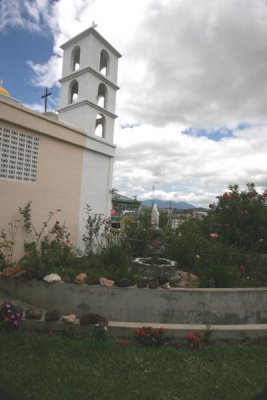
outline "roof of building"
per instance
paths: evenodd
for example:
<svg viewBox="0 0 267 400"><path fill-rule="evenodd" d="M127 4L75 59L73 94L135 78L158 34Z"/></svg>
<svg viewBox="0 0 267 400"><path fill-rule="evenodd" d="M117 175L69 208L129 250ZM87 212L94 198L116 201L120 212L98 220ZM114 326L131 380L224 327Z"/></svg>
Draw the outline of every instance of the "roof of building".
<svg viewBox="0 0 267 400"><path fill-rule="evenodd" d="M115 192L116 193L112 193L112 200L115 201L123 203L140 203L139 201L134 198L129 197L124 195L119 194Z"/></svg>

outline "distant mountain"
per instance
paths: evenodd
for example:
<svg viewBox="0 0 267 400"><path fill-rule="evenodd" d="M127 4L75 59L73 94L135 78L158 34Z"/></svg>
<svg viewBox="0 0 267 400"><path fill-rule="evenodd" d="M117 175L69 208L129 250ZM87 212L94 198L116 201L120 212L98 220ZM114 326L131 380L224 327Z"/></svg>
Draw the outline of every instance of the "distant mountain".
<svg viewBox="0 0 267 400"><path fill-rule="evenodd" d="M146 200L142 201L142 204L146 206L152 206L152 204L157 204L157 207L160 208L168 208L185 210L186 209L196 209L196 207L189 203L185 202L177 202L165 200L155 199L153 200Z"/></svg>

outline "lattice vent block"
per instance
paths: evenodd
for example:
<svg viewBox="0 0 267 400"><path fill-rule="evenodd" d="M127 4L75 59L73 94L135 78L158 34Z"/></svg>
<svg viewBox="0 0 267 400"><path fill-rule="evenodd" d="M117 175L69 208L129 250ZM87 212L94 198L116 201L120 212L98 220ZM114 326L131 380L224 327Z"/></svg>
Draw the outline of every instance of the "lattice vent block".
<svg viewBox="0 0 267 400"><path fill-rule="evenodd" d="M15 131L1 127L0 128L0 179L11 179L30 182L36 182L37 176L38 157L39 145L39 138L34 136Z"/></svg>

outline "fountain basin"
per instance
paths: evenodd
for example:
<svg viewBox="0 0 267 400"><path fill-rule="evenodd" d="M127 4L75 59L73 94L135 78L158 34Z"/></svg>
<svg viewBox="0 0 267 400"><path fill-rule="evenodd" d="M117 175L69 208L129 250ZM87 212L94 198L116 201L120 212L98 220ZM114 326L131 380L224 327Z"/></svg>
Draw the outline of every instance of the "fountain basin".
<svg viewBox="0 0 267 400"><path fill-rule="evenodd" d="M158 258L155 260L153 260L153 257L141 257L139 258L135 258L132 263L132 271L139 277L146 279L152 279L165 278L169 279L175 275L177 268L177 262L163 258Z"/></svg>

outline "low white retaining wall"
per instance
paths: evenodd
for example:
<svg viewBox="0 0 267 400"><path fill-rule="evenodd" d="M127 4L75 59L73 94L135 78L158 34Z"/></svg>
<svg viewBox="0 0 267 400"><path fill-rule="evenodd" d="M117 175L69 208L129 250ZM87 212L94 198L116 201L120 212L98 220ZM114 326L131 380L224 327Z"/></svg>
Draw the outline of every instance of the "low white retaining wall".
<svg viewBox="0 0 267 400"><path fill-rule="evenodd" d="M28 303L50 310L57 310L63 314L68 313L74 313L79 316L89 312L99 313L112 321L137 322L180 324L224 324L228 325L235 324L267 324L267 288L233 289L187 289L173 288L169 290L129 287L124 288L114 287L109 288L98 286L67 284L62 282L54 283L47 283L43 281L27 280L0 276L0 288L8 294Z"/></svg>

